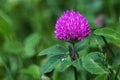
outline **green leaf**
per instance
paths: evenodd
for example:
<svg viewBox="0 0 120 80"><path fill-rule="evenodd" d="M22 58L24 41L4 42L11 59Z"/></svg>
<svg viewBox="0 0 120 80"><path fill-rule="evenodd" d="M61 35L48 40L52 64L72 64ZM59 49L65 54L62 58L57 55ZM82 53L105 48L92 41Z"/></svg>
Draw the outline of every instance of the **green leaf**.
<svg viewBox="0 0 120 80"><path fill-rule="evenodd" d="M105 44L101 36L99 36L92 34L90 37L89 47L92 49L94 49L98 47L100 50L102 48L99 47L98 46L98 45L102 47L106 46L105 45Z"/></svg>
<svg viewBox="0 0 120 80"><path fill-rule="evenodd" d="M120 36L119 30L120 30L119 28L115 29L115 30L111 28L100 28L102 29L98 29L94 31L94 34L103 36L107 38L109 38L110 42L116 46L120 47L120 40L119 36ZM117 24L116 26L118 27Z"/></svg>
<svg viewBox="0 0 120 80"><path fill-rule="evenodd" d="M26 38L24 45L25 43L25 54L23 54L23 57L28 58L29 57L33 57L31 56L35 55L36 52L35 51L36 46L39 44L41 38L40 37L39 33L34 33L32 34Z"/></svg>
<svg viewBox="0 0 120 80"><path fill-rule="evenodd" d="M48 59L44 65L42 66L41 70L41 74L48 73L46 72L51 72L57 65L58 64L60 63L62 59L67 57L67 55L65 54L60 54L53 56L49 58Z"/></svg>
<svg viewBox="0 0 120 80"><path fill-rule="evenodd" d="M85 69L82 67L81 59L78 59L73 62L73 66L77 68L77 70L82 71Z"/></svg>
<svg viewBox="0 0 120 80"><path fill-rule="evenodd" d="M40 40L40 36L39 33L34 33L32 34L26 38L25 43L25 47L30 48L35 48L37 44L38 44Z"/></svg>
<svg viewBox="0 0 120 80"><path fill-rule="evenodd" d="M4 44L4 48L5 52L11 53L14 54L18 54L22 53L24 49L23 50L23 46L22 43L18 41L14 41L14 42L10 40L6 39L5 43Z"/></svg>
<svg viewBox="0 0 120 80"><path fill-rule="evenodd" d="M84 57L82 59L82 64L85 69L89 72L93 74L103 74L107 73L102 67L97 64L99 63L96 63L93 59L88 56Z"/></svg>
<svg viewBox="0 0 120 80"><path fill-rule="evenodd" d="M87 55L87 56L93 59L94 60L100 60L101 59L100 55L104 55L102 53L98 52L92 52Z"/></svg>
<svg viewBox="0 0 120 80"><path fill-rule="evenodd" d="M7 15L5 15L1 10L0 13L0 33L1 33L5 36L6 36L10 39L14 38L13 37L13 35L11 27L11 19L10 21Z"/></svg>
<svg viewBox="0 0 120 80"><path fill-rule="evenodd" d="M111 28L100 28L102 29L98 29L94 31L94 34L102 36L107 37L111 39L113 39L119 41L120 41L120 33L115 30Z"/></svg>
<svg viewBox="0 0 120 80"><path fill-rule="evenodd" d="M78 51L82 50L83 49L88 46L89 45L87 45L89 41L89 37L87 38L86 38L82 41L79 42L75 44L75 50Z"/></svg>
<svg viewBox="0 0 120 80"><path fill-rule="evenodd" d="M94 79L97 80L106 80L107 79L107 75L105 74L101 75L99 75Z"/></svg>
<svg viewBox="0 0 120 80"><path fill-rule="evenodd" d="M39 55L39 56L46 55L51 55L62 54L66 53L65 47L64 49L61 45L56 44L58 45L55 45L40 52Z"/></svg>
<svg viewBox="0 0 120 80"><path fill-rule="evenodd" d="M113 61L112 66L115 67L119 65L120 65L120 54L118 53L116 53L116 55Z"/></svg>
<svg viewBox="0 0 120 80"><path fill-rule="evenodd" d="M33 64L34 65L31 65L27 68L21 70L20 72L23 74L29 75L35 78L39 78L40 75L39 68L38 66Z"/></svg>
<svg viewBox="0 0 120 80"><path fill-rule="evenodd" d="M68 56L67 58L63 58L61 59L59 64L57 65L56 70L60 72L62 72L66 70L66 69L72 65L72 63L70 57Z"/></svg>

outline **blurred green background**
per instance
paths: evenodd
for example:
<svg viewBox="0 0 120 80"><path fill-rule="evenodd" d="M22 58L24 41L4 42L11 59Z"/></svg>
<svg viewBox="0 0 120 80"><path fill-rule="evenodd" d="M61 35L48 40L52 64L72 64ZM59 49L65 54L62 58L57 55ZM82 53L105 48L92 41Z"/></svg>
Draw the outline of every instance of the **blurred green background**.
<svg viewBox="0 0 120 80"><path fill-rule="evenodd" d="M40 71L41 65L45 63L44 62L46 59L46 57L39 57L38 54L40 51L57 43L58 44L63 44L64 46L64 42L55 39L54 34L55 24L57 19L64 11L68 9L72 9L76 6L76 10L83 14L88 20L91 26L91 28L95 27L95 18L101 14L106 16L107 18L107 26L112 25L119 24L120 22L120 0L0 0L0 80L41 80ZM72 75L72 73L67 75ZM42 79L45 80L47 79Z"/></svg>

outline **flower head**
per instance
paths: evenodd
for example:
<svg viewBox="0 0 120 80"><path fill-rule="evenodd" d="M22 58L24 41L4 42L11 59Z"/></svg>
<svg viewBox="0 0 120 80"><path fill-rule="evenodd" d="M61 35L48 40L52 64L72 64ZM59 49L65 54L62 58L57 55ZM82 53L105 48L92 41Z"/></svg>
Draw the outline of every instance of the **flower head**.
<svg viewBox="0 0 120 80"><path fill-rule="evenodd" d="M98 15L95 21L95 23L98 27L102 27L106 25L106 20L105 15L104 15L100 14L102 15Z"/></svg>
<svg viewBox="0 0 120 80"><path fill-rule="evenodd" d="M58 17L58 19L55 26L55 37L58 39L66 41L71 41L69 42L76 41L81 41L82 40L90 34L90 28L87 20L83 15L78 12L76 12L72 10L68 10L64 12L60 17L59 19Z"/></svg>

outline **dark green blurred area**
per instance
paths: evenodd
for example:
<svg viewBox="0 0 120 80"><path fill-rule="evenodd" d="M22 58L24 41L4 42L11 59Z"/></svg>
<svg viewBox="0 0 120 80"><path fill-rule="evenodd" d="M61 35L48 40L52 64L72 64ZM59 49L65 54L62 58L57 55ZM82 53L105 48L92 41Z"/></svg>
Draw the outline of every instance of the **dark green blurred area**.
<svg viewBox="0 0 120 80"><path fill-rule="evenodd" d="M76 5L76 10L83 14L88 20L90 24L91 25L95 25L95 20L98 15L101 14L105 15L107 18L107 26L111 25L118 24L120 23L120 1L118 0L0 0L0 80L41 80L40 72L40 68L42 64L44 64L45 57L39 57L38 54L40 51L57 43L58 44L63 44L64 46L64 42L55 39L54 34L55 24L57 19L60 15L62 13L66 10L69 9L73 9ZM73 78L67 78L69 79L64 79L67 80L73 80ZM91 26L92 29L95 26ZM72 73L67 75L72 75ZM57 76L60 77L62 76ZM60 79L55 79L58 80Z"/></svg>

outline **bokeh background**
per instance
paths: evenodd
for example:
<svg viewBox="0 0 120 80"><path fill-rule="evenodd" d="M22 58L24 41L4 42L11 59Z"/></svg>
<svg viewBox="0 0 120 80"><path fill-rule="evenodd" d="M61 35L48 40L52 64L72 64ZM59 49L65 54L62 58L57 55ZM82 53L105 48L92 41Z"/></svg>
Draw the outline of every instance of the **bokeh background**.
<svg viewBox="0 0 120 80"><path fill-rule="evenodd" d="M44 63L47 58L46 56L41 57L39 56L38 55L40 51L51 46L55 44L63 44L64 46L64 42L55 39L54 34L55 24L58 17L65 11L69 9L74 9L78 11L85 16L90 24L92 29L95 27L95 22L96 18L100 15L104 15L106 24L108 27L109 25L114 27L116 24L120 24L120 0L0 0L0 80L41 80L42 78L46 78L45 76L41 76L40 71L41 67ZM61 74L56 72L55 74L54 72L56 79L57 80L72 80L74 79L69 76L74 74L67 72L66 79ZM56 77L56 74L60 74L58 75ZM43 79L43 80L45 80L49 80L47 79Z"/></svg>

